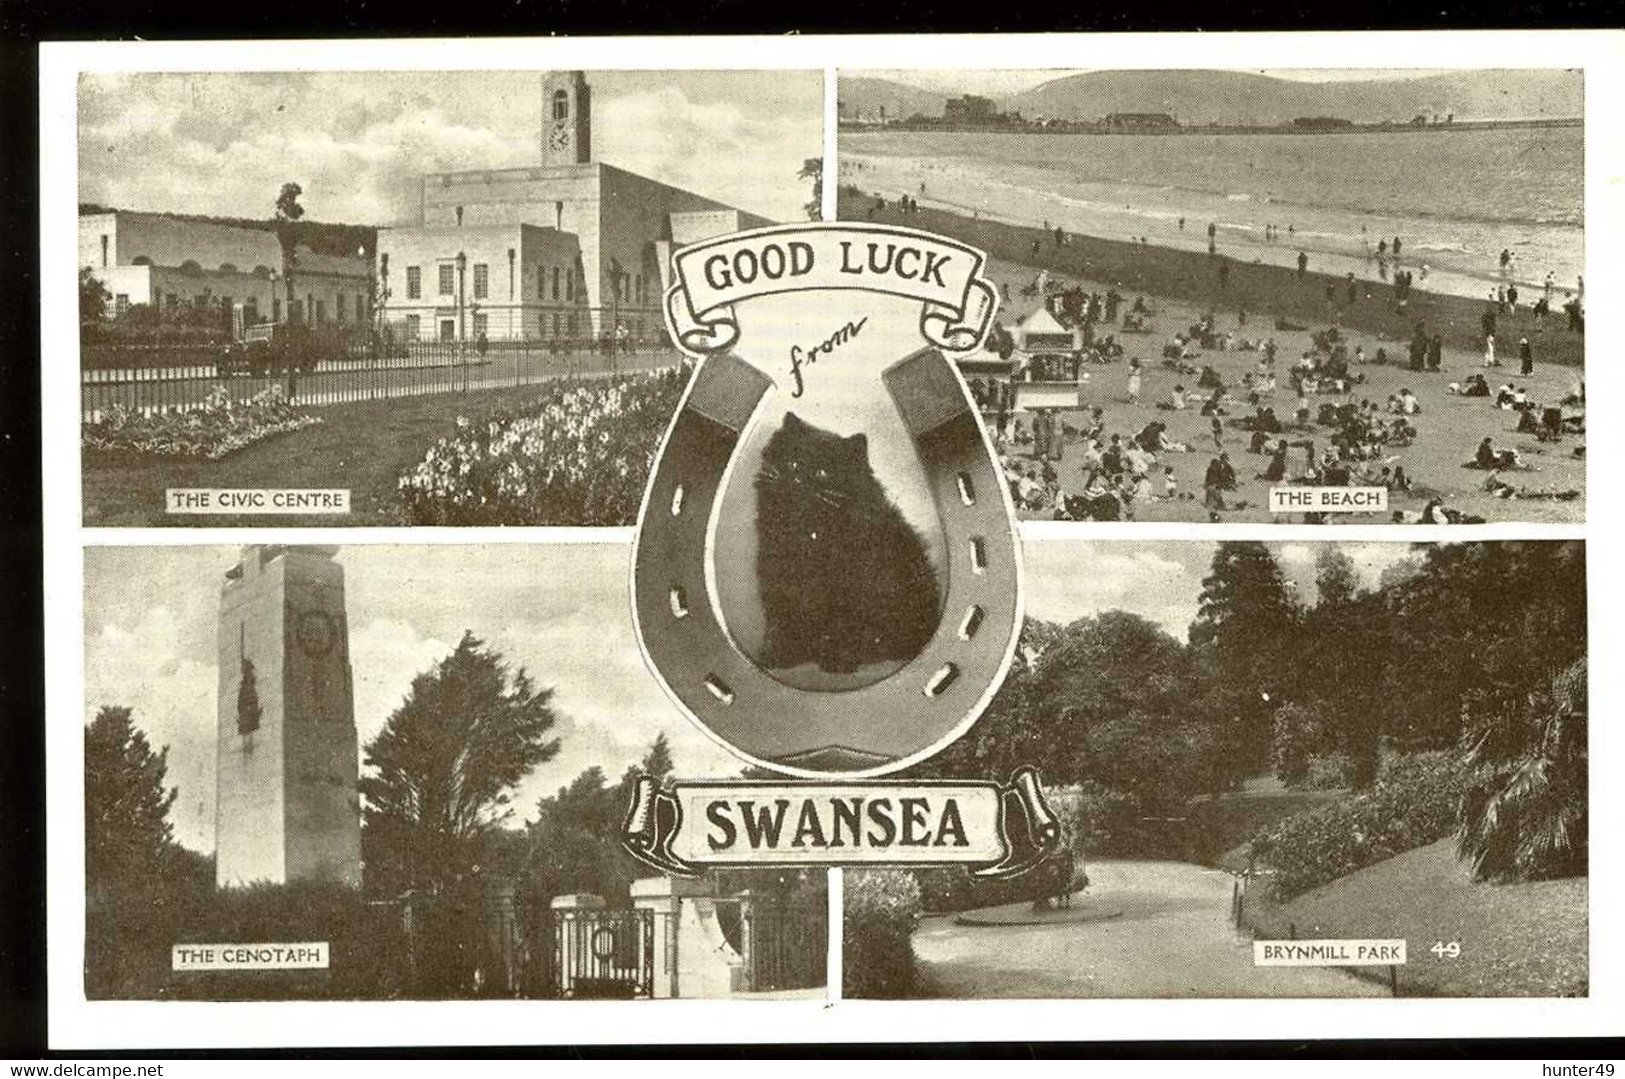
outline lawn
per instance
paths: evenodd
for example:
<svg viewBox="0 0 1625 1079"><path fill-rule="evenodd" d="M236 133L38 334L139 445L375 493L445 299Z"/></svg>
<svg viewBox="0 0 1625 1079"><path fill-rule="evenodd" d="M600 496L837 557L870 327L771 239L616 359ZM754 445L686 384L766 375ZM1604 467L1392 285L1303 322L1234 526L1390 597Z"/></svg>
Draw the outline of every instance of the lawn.
<svg viewBox="0 0 1625 1079"><path fill-rule="evenodd" d="M1583 996L1588 990L1588 880L1584 877L1501 885L1471 882L1467 864L1456 859L1452 838L1400 854L1306 893L1285 904L1249 904L1247 919L1260 938L1326 939L1405 938L1409 963L1399 969L1399 995L1420 997ZM1460 958L1437 957L1428 950L1437 942L1461 944ZM1369 973L1386 979L1386 969Z"/></svg>
<svg viewBox="0 0 1625 1079"><path fill-rule="evenodd" d="M431 443L449 433L459 414L477 420L497 410L512 410L555 389L547 382L519 387L410 397L313 408L323 422L305 430L274 436L217 461L170 460L144 456L85 453L83 487L83 519L86 526L185 526L222 527L278 524L319 525L407 525L397 490L398 475L421 459ZM351 514L277 517L258 515L165 515L165 489L172 488L348 488L351 492Z"/></svg>
<svg viewBox="0 0 1625 1079"><path fill-rule="evenodd" d="M1288 790L1272 777L1249 779L1241 790L1194 800L1186 810L1201 863L1233 871L1245 868L1248 862L1246 843L1258 832L1288 817L1315 809L1346 796L1347 791L1305 790Z"/></svg>

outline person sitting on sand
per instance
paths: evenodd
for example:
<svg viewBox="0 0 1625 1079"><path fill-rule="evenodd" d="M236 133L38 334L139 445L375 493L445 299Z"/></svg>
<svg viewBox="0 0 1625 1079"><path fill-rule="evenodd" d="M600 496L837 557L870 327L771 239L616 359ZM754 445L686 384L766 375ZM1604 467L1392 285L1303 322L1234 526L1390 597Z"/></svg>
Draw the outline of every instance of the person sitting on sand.
<svg viewBox="0 0 1625 1079"><path fill-rule="evenodd" d="M1513 388L1509 383L1504 383L1496 390L1494 404L1497 409L1510 410L1515 396Z"/></svg>
<svg viewBox="0 0 1625 1079"><path fill-rule="evenodd" d="M1172 410L1180 411L1186 408L1188 403L1185 394L1185 390L1182 384L1176 384L1173 389L1170 396L1170 400L1167 407Z"/></svg>
<svg viewBox="0 0 1625 1079"><path fill-rule="evenodd" d="M1493 447L1492 438L1487 436L1481 442L1477 448L1473 461L1467 463L1466 467L1475 468L1488 471L1497 471L1511 469L1519 469L1524 467L1515 449L1497 450Z"/></svg>
<svg viewBox="0 0 1625 1079"><path fill-rule="evenodd" d="M1404 415L1415 415L1421 411L1418 399L1409 388L1402 388L1399 395L1398 400L1400 407L1399 411Z"/></svg>
<svg viewBox="0 0 1625 1079"><path fill-rule="evenodd" d="M1167 501L1175 501L1178 497L1178 482L1171 465L1164 468L1164 488L1163 499Z"/></svg>

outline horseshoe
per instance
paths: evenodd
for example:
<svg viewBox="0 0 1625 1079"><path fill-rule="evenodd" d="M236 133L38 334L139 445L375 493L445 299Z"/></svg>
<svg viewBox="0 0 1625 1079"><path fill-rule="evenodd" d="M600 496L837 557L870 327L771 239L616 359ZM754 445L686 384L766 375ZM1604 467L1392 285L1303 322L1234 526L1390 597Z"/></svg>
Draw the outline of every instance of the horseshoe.
<svg viewBox="0 0 1625 1079"><path fill-rule="evenodd" d="M1009 668L1022 620L1020 549L1008 493L979 418L958 375L942 352L927 347L889 366L881 376L924 466L946 543L942 612L934 634L920 654L884 679L861 688L823 692L790 687L756 664L729 637L707 578L708 535L730 461L773 380L730 352L703 359L667 433L643 504L633 552L633 612L638 637L652 669L670 697L715 739L759 766L808 777L880 775L921 760L963 733L986 706Z"/></svg>

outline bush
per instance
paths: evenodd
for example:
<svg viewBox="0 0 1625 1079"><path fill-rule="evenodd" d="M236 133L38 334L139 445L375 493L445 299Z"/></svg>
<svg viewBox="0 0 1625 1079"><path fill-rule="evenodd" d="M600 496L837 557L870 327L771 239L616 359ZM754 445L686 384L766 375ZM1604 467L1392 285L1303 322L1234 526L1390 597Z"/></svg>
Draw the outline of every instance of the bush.
<svg viewBox="0 0 1625 1079"><path fill-rule="evenodd" d="M1317 790L1341 790L1351 786L1353 771L1353 762L1347 754L1340 753L1309 756L1305 773L1297 785L1300 789Z"/></svg>
<svg viewBox="0 0 1625 1079"><path fill-rule="evenodd" d="M176 884L118 892L100 891L87 896L87 954L86 995L90 998L223 1000L388 999L407 992L406 939L398 908L364 902L358 890L334 884L298 883L216 891L211 880L198 885ZM328 942L330 966L325 970L174 972L171 961L172 945L188 943L298 943Z"/></svg>
<svg viewBox="0 0 1625 1079"><path fill-rule="evenodd" d="M216 385L200 406L188 410L147 414L123 405L111 406L98 421L82 424L82 445L89 451L124 452L161 457L177 457L215 460L276 434L302 429L321 422L317 416L295 410L278 384L244 401L233 400L225 386Z"/></svg>
<svg viewBox="0 0 1625 1079"><path fill-rule="evenodd" d="M1317 738L1318 728L1316 717L1300 704L1286 703L1276 710L1273 719L1272 751L1275 774L1285 786L1294 788L1303 786L1308 776L1311 750Z"/></svg>
<svg viewBox="0 0 1625 1079"><path fill-rule="evenodd" d="M1453 835L1457 829L1459 800L1466 783L1458 762L1442 752L1402 758L1392 762L1371 790L1318 809L1298 814L1258 833L1252 840L1256 860L1274 871L1267 879L1269 898L1280 903L1376 862Z"/></svg>
<svg viewBox="0 0 1625 1079"><path fill-rule="evenodd" d="M561 381L519 413L499 414L480 424L459 416L454 433L430 446L423 460L400 476L399 491L412 525L558 525L615 526L635 523L653 459L687 379L686 371L672 370L582 382Z"/></svg>
<svg viewBox="0 0 1625 1079"><path fill-rule="evenodd" d="M859 870L845 874L843 930L843 995L855 998L899 998L913 995L917 989L917 974L911 938L921 913L921 892L913 874L900 870Z"/></svg>

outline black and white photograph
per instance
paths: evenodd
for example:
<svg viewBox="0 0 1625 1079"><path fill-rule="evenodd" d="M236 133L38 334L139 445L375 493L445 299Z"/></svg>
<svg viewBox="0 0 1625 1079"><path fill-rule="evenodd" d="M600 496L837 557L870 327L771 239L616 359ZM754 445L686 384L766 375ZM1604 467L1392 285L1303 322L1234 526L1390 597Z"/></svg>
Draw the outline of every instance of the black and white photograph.
<svg viewBox="0 0 1625 1079"><path fill-rule="evenodd" d="M1026 519L1458 524L1491 521L1582 522L1585 505L1584 77L1579 70L841 70L839 82L839 217L912 224L987 250L1001 293L1000 319L980 356L963 365L1004 454L1005 471ZM1373 492L1329 512L1274 501L1272 491L1294 487L1362 489Z"/></svg>
<svg viewBox="0 0 1625 1079"><path fill-rule="evenodd" d="M1560 31L573 36L519 27L529 38L52 42L39 49L41 395L49 1042L55 1051L324 1052L723 1045L826 1049L884 1043L1103 1043L1315 1044L1619 1032L1618 843L1589 821L1619 816L1613 707L1622 569L1606 557L1614 501L1588 490L1587 331L1617 340L1624 113L1625 34ZM1612 476L1620 432L1600 424L1598 477ZM1603 360L1596 392L1617 400L1619 373Z"/></svg>
<svg viewBox="0 0 1625 1079"><path fill-rule="evenodd" d="M693 880L651 873L620 848L621 830L635 777L739 778L741 764L674 709L646 670L631 631L624 542L546 545L127 547L87 551L85 623L85 995L89 1000L693 999L823 999L828 921L824 870L717 870ZM294 950L310 948L319 967L303 970Z"/></svg>
<svg viewBox="0 0 1625 1079"><path fill-rule="evenodd" d="M846 874L843 971L845 997L925 999L1100 998L1568 997L1588 994L1588 834L1587 627L1585 545L1578 542L1338 543L1052 541L1028 546L1029 607L1018 663L975 729L919 770L922 776L999 776L1014 762L1038 763L1066 845L1028 875L990 885L956 869L850 871Z"/></svg>
<svg viewBox="0 0 1625 1079"><path fill-rule="evenodd" d="M822 71L558 72L87 73L78 86L78 219L83 523L92 526L282 524L375 525L631 525L653 452L681 388L662 310L673 250L701 239L779 221L805 220L817 208L823 138ZM297 509L241 505L218 493L273 488L308 492Z"/></svg>

